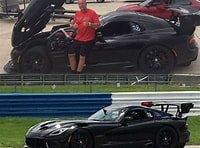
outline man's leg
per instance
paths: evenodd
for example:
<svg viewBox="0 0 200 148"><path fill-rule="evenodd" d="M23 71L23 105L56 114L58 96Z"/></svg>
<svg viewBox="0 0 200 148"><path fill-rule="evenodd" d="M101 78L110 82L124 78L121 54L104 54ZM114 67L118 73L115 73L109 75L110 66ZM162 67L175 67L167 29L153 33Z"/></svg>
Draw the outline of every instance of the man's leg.
<svg viewBox="0 0 200 148"><path fill-rule="evenodd" d="M68 54L68 57L71 69L72 72L75 72L77 67L76 57L75 53L73 54Z"/></svg>
<svg viewBox="0 0 200 148"><path fill-rule="evenodd" d="M81 73L85 65L85 56L81 55L80 54L79 61L77 69L77 73Z"/></svg>

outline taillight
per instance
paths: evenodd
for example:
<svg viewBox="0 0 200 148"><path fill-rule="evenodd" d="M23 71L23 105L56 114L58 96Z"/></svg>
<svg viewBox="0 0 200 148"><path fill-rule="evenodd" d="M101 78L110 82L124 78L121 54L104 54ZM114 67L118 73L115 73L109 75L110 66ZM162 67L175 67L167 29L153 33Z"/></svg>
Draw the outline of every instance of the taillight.
<svg viewBox="0 0 200 148"><path fill-rule="evenodd" d="M196 41L194 37L194 35L190 36L188 39L188 43L191 44L196 43Z"/></svg>
<svg viewBox="0 0 200 148"><path fill-rule="evenodd" d="M195 48L197 46L196 41L194 37L194 35L190 36L188 39L188 43L190 47L191 48Z"/></svg>
<svg viewBox="0 0 200 148"><path fill-rule="evenodd" d="M185 123L180 127L180 130L185 131L188 129L188 125L189 124Z"/></svg>

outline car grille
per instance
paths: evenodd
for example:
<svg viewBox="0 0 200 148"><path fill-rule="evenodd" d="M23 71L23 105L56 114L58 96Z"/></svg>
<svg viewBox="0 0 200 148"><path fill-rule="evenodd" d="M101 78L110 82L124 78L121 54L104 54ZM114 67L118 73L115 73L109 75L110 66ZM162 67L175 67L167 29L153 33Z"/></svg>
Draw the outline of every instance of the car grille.
<svg viewBox="0 0 200 148"><path fill-rule="evenodd" d="M32 148L47 148L46 141L44 139L40 139L26 138L26 142L27 146L28 146Z"/></svg>

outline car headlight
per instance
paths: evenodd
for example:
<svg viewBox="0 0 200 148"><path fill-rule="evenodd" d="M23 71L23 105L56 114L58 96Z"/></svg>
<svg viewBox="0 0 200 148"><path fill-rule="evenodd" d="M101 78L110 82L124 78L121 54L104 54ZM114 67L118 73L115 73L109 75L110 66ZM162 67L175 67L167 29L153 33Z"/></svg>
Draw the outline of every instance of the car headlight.
<svg viewBox="0 0 200 148"><path fill-rule="evenodd" d="M56 125L55 127L59 129L55 130L48 135L53 136L59 135L65 132L65 131L74 129L78 126L73 126L62 128L60 128L60 125Z"/></svg>

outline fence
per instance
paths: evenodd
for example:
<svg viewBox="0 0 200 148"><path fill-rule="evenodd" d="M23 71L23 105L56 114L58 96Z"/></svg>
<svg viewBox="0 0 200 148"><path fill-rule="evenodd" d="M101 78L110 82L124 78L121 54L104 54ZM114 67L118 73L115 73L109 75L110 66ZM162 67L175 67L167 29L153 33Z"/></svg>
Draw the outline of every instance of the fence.
<svg viewBox="0 0 200 148"><path fill-rule="evenodd" d="M83 92L99 92L134 91L165 91L163 87L167 86L166 90L170 91L177 90L196 90L200 89L200 75L159 75L123 74L86 74L82 75L60 74L44 74L46 75L38 74L27 74L19 75L21 74L16 75L0 74L0 92L59 92L76 92L74 93ZM38 87L38 91L34 91L35 87ZM194 89L189 87L196 87ZM7 88L10 91L6 91Z"/></svg>

